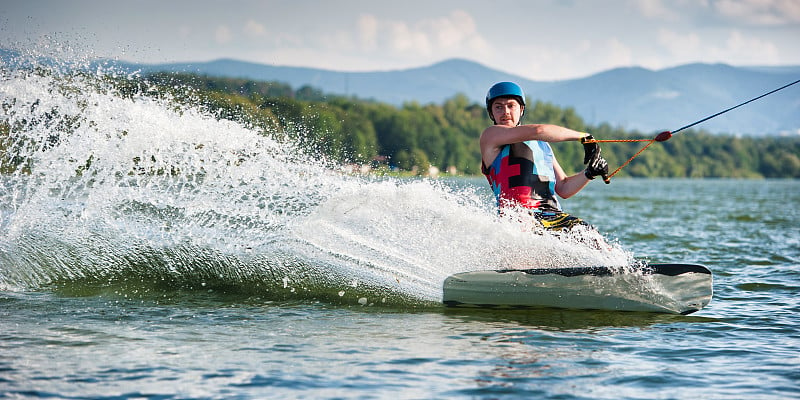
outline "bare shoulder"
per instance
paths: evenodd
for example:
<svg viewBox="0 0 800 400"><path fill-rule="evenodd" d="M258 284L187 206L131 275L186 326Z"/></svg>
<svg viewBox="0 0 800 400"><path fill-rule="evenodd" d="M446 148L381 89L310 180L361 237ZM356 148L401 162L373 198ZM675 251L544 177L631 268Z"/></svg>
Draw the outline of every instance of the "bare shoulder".
<svg viewBox="0 0 800 400"><path fill-rule="evenodd" d="M499 152L499 149L493 144L492 135L493 135L491 126L483 131L479 139L479 143L481 156L483 165L487 165L491 164L493 160Z"/></svg>
<svg viewBox="0 0 800 400"><path fill-rule="evenodd" d="M513 127L494 125L485 129L480 137L481 147L487 146L490 147L500 147L507 144L522 142L528 140L534 140L537 136L541 134L541 125L522 125Z"/></svg>
<svg viewBox="0 0 800 400"><path fill-rule="evenodd" d="M487 165L491 163L497 156L504 145L516 142L512 137L513 128L494 125L485 129L481 135L479 140L481 153L484 164Z"/></svg>

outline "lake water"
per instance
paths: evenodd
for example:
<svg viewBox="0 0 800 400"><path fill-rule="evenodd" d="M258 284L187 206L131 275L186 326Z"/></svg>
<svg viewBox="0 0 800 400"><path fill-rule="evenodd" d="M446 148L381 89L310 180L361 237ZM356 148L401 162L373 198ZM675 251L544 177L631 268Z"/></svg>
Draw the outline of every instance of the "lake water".
<svg viewBox="0 0 800 400"><path fill-rule="evenodd" d="M244 127L145 96L123 98L89 78L7 73L0 85L7 118L18 127L13 143L31 171L4 174L0 184L0 398L126 399L395 398L722 399L783 399L800 397L800 331L796 315L800 308L800 185L799 181L617 179L607 186L598 180L563 206L592 223L616 245L607 252L529 232L525 224L498 217L483 178L419 179L379 179L343 175L291 143L276 141ZM626 265L634 259L707 265L714 273L714 298L708 307L690 316L570 310L499 311L450 309L441 306L441 284L450 273L508 266Z"/></svg>

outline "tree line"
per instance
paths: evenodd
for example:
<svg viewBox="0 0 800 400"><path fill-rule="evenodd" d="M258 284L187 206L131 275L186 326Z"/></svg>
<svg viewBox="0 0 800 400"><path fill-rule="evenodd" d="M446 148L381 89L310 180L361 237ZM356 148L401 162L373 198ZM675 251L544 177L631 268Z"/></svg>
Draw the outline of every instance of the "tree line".
<svg viewBox="0 0 800 400"><path fill-rule="evenodd" d="M479 135L490 124L484 104L472 102L463 94L456 95L440 104L423 104L408 102L400 106L348 96L328 95L308 85L295 89L284 83L170 73L156 73L141 78L118 80L114 83L124 96L144 92L160 95L169 95L178 101L203 107L218 117L236 121L266 134L299 142L329 159L342 164L370 164L374 167L410 171L426 171L431 165L441 170L470 175L480 174ZM619 172L618 177L689 177L800 178L800 136L739 137L713 134L700 130L686 130L665 142L655 143ZM549 123L591 133L598 139L653 138L657 132L630 131L607 124L589 125L570 107L561 107L543 101L527 101L523 123ZM567 173L582 170L583 148L576 142L553 143L557 157ZM643 146L639 142L603 143L602 152L612 169L624 163ZM0 121L0 151L4 139L9 137L9 125ZM0 169L10 170L8 165L0 165Z"/></svg>
<svg viewBox="0 0 800 400"><path fill-rule="evenodd" d="M431 165L441 170L454 170L464 174L480 174L479 135L490 124L484 104L472 102L463 94L456 95L440 104L423 104L408 102L400 106L346 96L327 95L307 85L294 90L286 83L202 76L187 74L159 73L146 78L162 87L191 87L200 95L194 98L223 118L234 119L270 134L279 133L308 143L329 157L343 163L385 162L391 167L406 171L425 169ZM800 136L740 137L714 134L701 130L689 130L677 134L668 141L653 144L616 176L646 177L691 177L800 178ZM591 133L598 139L653 138L657 132L630 131L607 124L589 125L570 107L561 107L542 101L529 102L522 122L555 124ZM553 144L560 162L567 172L582 170L583 147L573 141ZM602 144L603 154L613 168L622 164L637 152L644 144L636 142Z"/></svg>

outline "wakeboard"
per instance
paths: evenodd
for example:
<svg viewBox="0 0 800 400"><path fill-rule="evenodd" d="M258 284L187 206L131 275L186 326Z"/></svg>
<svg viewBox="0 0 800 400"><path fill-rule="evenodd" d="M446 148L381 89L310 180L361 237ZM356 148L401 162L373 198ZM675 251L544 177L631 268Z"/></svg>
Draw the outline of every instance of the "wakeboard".
<svg viewBox="0 0 800 400"><path fill-rule="evenodd" d="M511 269L477 271L457 273L446 278L443 287L443 301L447 306L462 307L518 308L564 308L568 309L655 312L687 315L700 310L711 302L713 291L713 277L711 271L703 265L687 264L644 264L630 267L608 267L604 266L586 267Z"/></svg>

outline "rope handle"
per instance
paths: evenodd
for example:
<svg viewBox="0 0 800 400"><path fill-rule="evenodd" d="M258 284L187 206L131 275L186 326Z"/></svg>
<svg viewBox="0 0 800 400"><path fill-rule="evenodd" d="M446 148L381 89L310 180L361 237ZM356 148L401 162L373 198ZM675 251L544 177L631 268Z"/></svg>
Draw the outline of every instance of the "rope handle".
<svg viewBox="0 0 800 400"><path fill-rule="evenodd" d="M607 176L603 176L603 180L606 184L610 184L610 179L642 153L645 149L655 142L663 142L670 139L672 136L672 132L668 131L660 132L654 139L615 139L607 140L589 139L585 140L585 143L603 143L636 142L649 142L624 163Z"/></svg>
<svg viewBox="0 0 800 400"><path fill-rule="evenodd" d="M671 138L673 134L684 130L699 124L754 101L794 85L800 83L800 79L751 99L687 125L673 131L666 131L659 133L654 139L631 139L609 140L597 140L593 139L585 140L585 143L623 142L649 142L632 157L608 176L604 176L603 179L606 184L610 183L610 178L616 174L621 169L628 164L654 142L662 142Z"/></svg>

